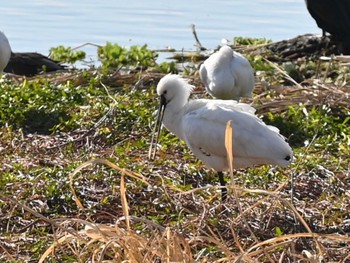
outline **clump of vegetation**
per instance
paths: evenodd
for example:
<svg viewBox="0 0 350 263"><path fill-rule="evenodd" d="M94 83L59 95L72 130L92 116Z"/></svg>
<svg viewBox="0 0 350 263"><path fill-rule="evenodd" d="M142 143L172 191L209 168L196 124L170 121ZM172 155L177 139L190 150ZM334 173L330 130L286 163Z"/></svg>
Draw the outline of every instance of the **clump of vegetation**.
<svg viewBox="0 0 350 263"><path fill-rule="evenodd" d="M175 74L179 73L179 71L177 67L177 64L173 61L171 62L163 62L159 64L156 66L156 70L162 73L166 74L170 73Z"/></svg>
<svg viewBox="0 0 350 263"><path fill-rule="evenodd" d="M272 43L272 41L271 39L261 38L241 37L234 37L233 42L235 45L250 46L248 45L255 46L262 45Z"/></svg>
<svg viewBox="0 0 350 263"><path fill-rule="evenodd" d="M87 86L76 86L71 82L67 82L59 85L55 85L49 81L44 79L39 79L36 81L25 81L18 85L10 82L2 83L2 95L0 98L0 114L1 118L0 122L0 126L9 126L15 129L21 129L25 132L45 134L50 134L53 130L59 126L63 131L64 128L72 129L84 126L80 114L83 112L78 108L89 105L94 109L94 102L97 96L101 95L101 90Z"/></svg>
<svg viewBox="0 0 350 263"><path fill-rule="evenodd" d="M135 68L140 67L144 69L150 67L154 67L156 64L156 59L158 55L154 52L148 49L147 45L139 46L131 46L129 50L117 44L113 44L108 41L105 46L98 47L98 56L104 70L109 69L120 69L123 67L130 67Z"/></svg>
<svg viewBox="0 0 350 263"><path fill-rule="evenodd" d="M266 117L266 121L279 127L284 134L290 134L291 136L289 139L292 145L299 146L305 145L311 138L316 137L315 145L322 145L326 149L331 146L338 148L345 148L350 139L350 127L349 123L350 119L348 109L340 107L335 108L330 107L330 105L325 104L321 106L314 106L310 108L305 107L305 105L301 105L291 106L288 111L281 115L275 115L269 112ZM335 144L344 144L343 146L335 145Z"/></svg>
<svg viewBox="0 0 350 263"><path fill-rule="evenodd" d="M1 261L20 262L31 260L75 262L86 261L203 262L272 262L321 261L346 262L350 246L348 218L350 213L349 188L350 147L349 86L348 71L338 64L331 69L338 74L329 74L325 79L318 77L316 63L307 63L312 73L304 86L290 79L289 68L267 60L264 54L246 54L255 69L257 78L252 104L264 121L279 128L293 148L295 161L287 168L265 166L236 171L230 178L229 195L225 203L221 202L216 175L195 158L184 143L170 133L163 131L156 159L152 161L147 158L157 101L155 86L164 74L178 70L176 63L155 63L156 55L145 46L126 49L108 42L99 52L103 69L81 69L59 75L44 75L29 79L1 79L0 87L0 196ZM187 70L187 77L196 85L196 97L207 97L197 75ZM293 69L300 73L305 67L305 61L295 60ZM114 74L109 74L109 69L123 69Z"/></svg>
<svg viewBox="0 0 350 263"><path fill-rule="evenodd" d="M70 47L65 47L61 45L59 46L50 48L50 56L53 60L65 63L74 64L75 62L84 60L86 58L86 54L84 51L78 50L74 50Z"/></svg>

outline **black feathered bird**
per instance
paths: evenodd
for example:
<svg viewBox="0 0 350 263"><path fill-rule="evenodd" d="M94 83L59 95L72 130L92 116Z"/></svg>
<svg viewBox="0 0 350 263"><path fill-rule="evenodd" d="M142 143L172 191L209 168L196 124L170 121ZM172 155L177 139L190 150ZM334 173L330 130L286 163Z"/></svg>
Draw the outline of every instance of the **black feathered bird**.
<svg viewBox="0 0 350 263"><path fill-rule="evenodd" d="M305 0L308 11L315 20L319 28L323 29L323 33L327 32L331 35L333 40L339 43L339 47L340 51L344 54L350 54L350 0Z"/></svg>
<svg viewBox="0 0 350 263"><path fill-rule="evenodd" d="M50 72L54 71L63 70L67 68L60 63L49 58L41 54L34 52L17 52L19 53L12 52L11 47L7 38L4 33L0 31L0 73L4 72L8 73L12 73L17 75L32 76L36 75L42 72Z"/></svg>
<svg viewBox="0 0 350 263"><path fill-rule="evenodd" d="M17 75L32 76L36 75L42 72L49 72L63 70L67 68L58 62L51 59L41 54L34 52L19 52L15 53L12 51L10 59L7 65L3 71L7 73L12 73Z"/></svg>

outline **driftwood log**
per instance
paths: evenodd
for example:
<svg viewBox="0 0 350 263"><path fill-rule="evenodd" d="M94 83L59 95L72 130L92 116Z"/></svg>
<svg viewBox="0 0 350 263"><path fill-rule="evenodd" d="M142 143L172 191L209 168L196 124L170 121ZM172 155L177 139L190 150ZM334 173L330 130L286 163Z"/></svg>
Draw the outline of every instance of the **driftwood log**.
<svg viewBox="0 0 350 263"><path fill-rule="evenodd" d="M267 45L266 49L272 52L268 57L268 59L275 62L284 61L289 61L304 57L308 57L315 58L322 56L329 56L333 54L340 54L336 44L332 39L327 36L320 36L309 34L304 34L291 39L275 42Z"/></svg>

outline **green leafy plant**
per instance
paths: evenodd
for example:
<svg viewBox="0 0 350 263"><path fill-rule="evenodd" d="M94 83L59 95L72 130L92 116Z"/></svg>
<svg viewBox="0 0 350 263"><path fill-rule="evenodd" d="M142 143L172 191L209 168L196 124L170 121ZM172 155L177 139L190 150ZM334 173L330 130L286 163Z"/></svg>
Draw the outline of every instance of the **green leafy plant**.
<svg viewBox="0 0 350 263"><path fill-rule="evenodd" d="M310 143L313 138L316 137L316 141L315 145L333 151L341 153L342 150L346 149L350 139L350 128L349 124L350 120L347 109L341 108L334 109L328 105L316 106L307 109L304 105L298 105L300 106L289 107L289 111L282 115L275 115L270 113L266 116L265 121L270 124L275 125L280 129L283 135L290 136L289 140L292 145L301 146Z"/></svg>
<svg viewBox="0 0 350 263"><path fill-rule="evenodd" d="M270 63L266 62L262 56L260 55L247 55L246 58L248 59L255 71L260 71L265 73L265 75L273 75L274 71L273 72L274 68L273 68Z"/></svg>
<svg viewBox="0 0 350 263"><path fill-rule="evenodd" d="M280 227L276 226L275 229L276 238L277 237L279 237L283 235L283 232Z"/></svg>
<svg viewBox="0 0 350 263"><path fill-rule="evenodd" d="M70 81L63 85L55 85L43 79L38 79L33 81L25 81L19 85L13 84L7 85L3 83L1 86L2 92L2 96L0 96L0 126L11 126L17 129L22 129L26 132L36 132L44 134L48 134L57 124L62 129L71 129L82 125L82 118L76 113L79 113L79 107L88 104L90 100L96 99L92 94L98 94L99 90L92 86L76 87Z"/></svg>
<svg viewBox="0 0 350 263"><path fill-rule="evenodd" d="M234 41L235 45L260 45L265 44L272 43L272 41L271 39L261 38L242 37L234 37Z"/></svg>
<svg viewBox="0 0 350 263"><path fill-rule="evenodd" d="M153 51L152 51L147 48L147 44L142 46L131 46L129 52L129 54L131 65L143 67L143 68L152 67L156 65L155 61L158 55L158 54Z"/></svg>
<svg viewBox="0 0 350 263"><path fill-rule="evenodd" d="M86 56L86 54L84 51L78 50L72 50L72 48L70 47L65 47L62 45L59 46L50 48L50 57L54 60L61 62L69 63L70 64L74 64L75 62L84 60Z"/></svg>
<svg viewBox="0 0 350 263"><path fill-rule="evenodd" d="M163 62L157 65L156 68L159 71L166 74L170 73L177 74L178 74L179 71L178 70L175 62L171 61L173 62Z"/></svg>
<svg viewBox="0 0 350 263"><path fill-rule="evenodd" d="M155 61L158 55L154 52L148 49L147 45L139 46L131 46L129 50L117 44L113 44L108 41L105 46L98 47L98 56L102 64L102 68L105 70L110 69L121 69L122 67L131 68L141 67L144 68L152 67L156 65Z"/></svg>

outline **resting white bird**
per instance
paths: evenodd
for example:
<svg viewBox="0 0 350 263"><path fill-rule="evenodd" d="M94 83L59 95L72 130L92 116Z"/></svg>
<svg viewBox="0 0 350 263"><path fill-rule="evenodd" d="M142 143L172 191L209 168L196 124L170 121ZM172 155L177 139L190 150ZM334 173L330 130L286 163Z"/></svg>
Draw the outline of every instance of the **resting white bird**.
<svg viewBox="0 0 350 263"><path fill-rule="evenodd" d="M242 97L251 97L255 82L254 72L252 67L247 59L239 53L234 51L228 46L225 45L207 59L204 62L200 67L199 71L200 77L205 86L208 93L215 98L220 99L225 99L238 100Z"/></svg>
<svg viewBox="0 0 350 263"><path fill-rule="evenodd" d="M11 48L8 40L4 33L0 31L0 77L2 74L4 69L7 65L10 59L11 55Z"/></svg>
<svg viewBox="0 0 350 263"><path fill-rule="evenodd" d="M261 119L254 115L255 109L249 105L231 100L210 100L206 99L188 100L193 88L185 79L175 75L168 74L161 79L157 86L157 92L160 97L160 106L150 149L150 155L151 159L153 145L157 145L160 132L161 122L170 131L186 142L188 146L196 156L208 166L218 172L220 184L225 187L225 183L222 171L229 169L225 144L225 133L227 121L231 120L233 133L232 141L233 157L234 157L233 164L235 169L267 164L286 166L292 162L293 154L291 148L283 136L279 134L279 130L275 127L266 125ZM224 200L226 194L226 189L222 192Z"/></svg>

